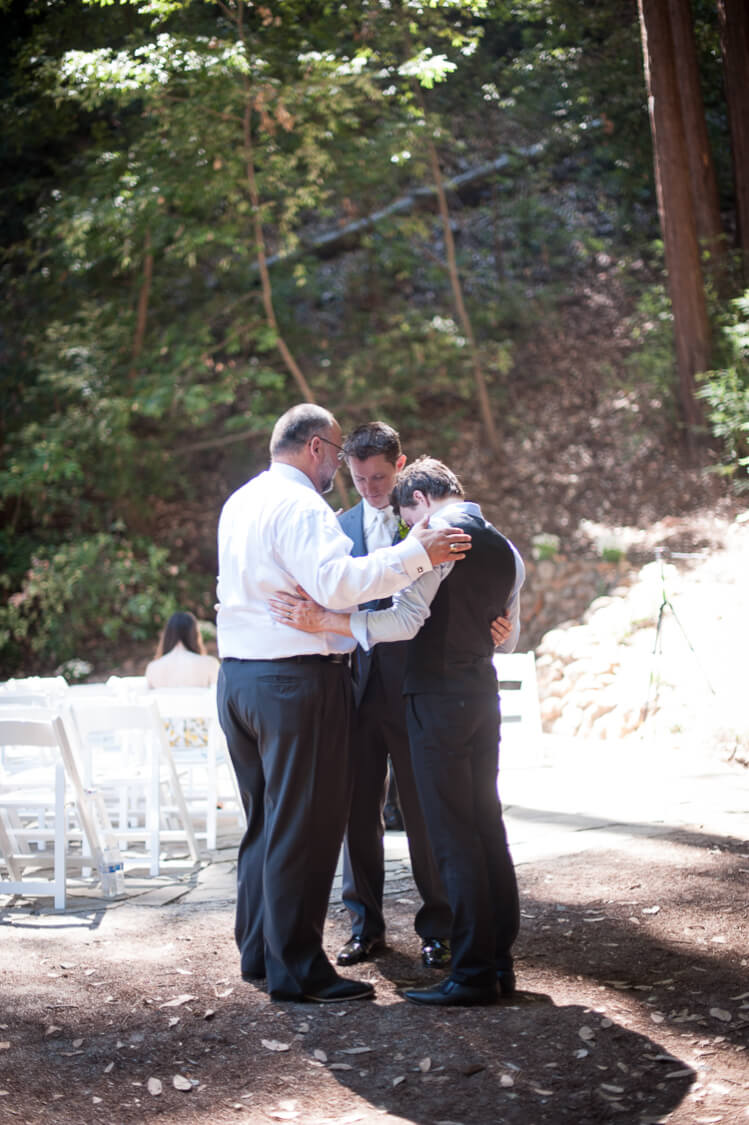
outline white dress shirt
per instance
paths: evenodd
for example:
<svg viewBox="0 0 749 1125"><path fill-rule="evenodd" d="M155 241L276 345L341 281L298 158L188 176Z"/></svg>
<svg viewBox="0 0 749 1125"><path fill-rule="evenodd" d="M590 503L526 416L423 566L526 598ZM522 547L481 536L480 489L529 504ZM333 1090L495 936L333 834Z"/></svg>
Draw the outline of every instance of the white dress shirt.
<svg viewBox="0 0 749 1125"><path fill-rule="evenodd" d="M369 650L375 643L409 639L417 633L430 614L430 607L442 582L459 563L446 562L420 577L413 585L394 596L392 606L388 609L372 611L360 610L351 615L351 629L362 649ZM515 558L516 573L515 580L504 614L512 623L511 633L496 651L513 652L520 634L519 615L519 593L525 578L525 569L523 561L515 546L508 540ZM450 526L463 512L481 517L480 506L470 501L457 501L441 508L428 520L431 527Z"/></svg>
<svg viewBox="0 0 749 1125"><path fill-rule="evenodd" d="M275 621L269 613L268 599L276 590L294 594L298 583L318 604L347 613L363 602L392 595L432 568L429 557L417 539L410 536L397 545L360 557L351 557L352 542L342 531L332 510L305 474L292 466L274 461L269 469L247 482L229 497L222 510L218 531L219 574L218 578L217 639L220 656L244 659L276 659L295 655L346 652L356 647L354 639L326 633L307 634Z"/></svg>

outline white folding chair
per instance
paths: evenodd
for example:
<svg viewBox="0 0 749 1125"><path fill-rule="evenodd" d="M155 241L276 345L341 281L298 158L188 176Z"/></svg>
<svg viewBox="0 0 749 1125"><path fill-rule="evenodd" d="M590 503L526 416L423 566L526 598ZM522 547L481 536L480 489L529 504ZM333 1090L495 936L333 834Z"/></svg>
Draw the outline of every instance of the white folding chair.
<svg viewBox="0 0 749 1125"><path fill-rule="evenodd" d="M501 718L501 738L500 763L501 769L539 765L542 755L542 729L534 651L494 655L493 662L497 673Z"/></svg>
<svg viewBox="0 0 749 1125"><path fill-rule="evenodd" d="M199 826L195 834L205 837L208 850L216 849L219 816L242 833L247 824L234 771L230 761L225 739L218 720L215 685L208 688L178 688L153 690L143 697L155 701L165 726L168 741L181 779L185 779L183 787L194 822Z"/></svg>
<svg viewBox="0 0 749 1125"><path fill-rule="evenodd" d="M0 879L0 893L34 895L53 895L55 909L65 909L67 869L74 865L83 870L91 868L99 871L102 858L102 838L91 800L85 790L63 721L59 715L32 708L25 712L2 709L0 713L0 745L5 750L18 749L19 755L8 754L15 761L24 761L25 768L11 770L0 766L0 859L7 870L8 878ZM41 878L41 873L50 868L50 858L46 850L46 842L53 842L52 878ZM27 877L25 872L33 870L35 877Z"/></svg>
<svg viewBox="0 0 749 1125"><path fill-rule="evenodd" d="M128 861L131 857L126 852L133 843L142 843L152 877L159 874L162 847L167 844L183 844L194 862L198 860L197 842L174 761L155 702L127 702L114 696L107 699L87 698L70 700L68 709L78 737L85 782L102 795L115 834ZM162 788L166 798L162 801Z"/></svg>
<svg viewBox="0 0 749 1125"><path fill-rule="evenodd" d="M12 694L27 693L42 694L48 697L63 697L68 689L67 681L61 676L33 676L14 678L0 683L0 696L7 692Z"/></svg>

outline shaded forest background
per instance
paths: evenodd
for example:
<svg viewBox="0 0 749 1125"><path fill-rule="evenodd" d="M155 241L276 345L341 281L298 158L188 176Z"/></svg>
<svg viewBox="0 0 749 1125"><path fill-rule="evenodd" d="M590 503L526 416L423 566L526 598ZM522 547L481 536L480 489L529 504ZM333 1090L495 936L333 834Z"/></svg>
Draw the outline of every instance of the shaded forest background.
<svg viewBox="0 0 749 1125"><path fill-rule="evenodd" d="M2 390L0 671L5 674L51 671L73 659L107 660L132 643L154 640L164 619L178 606L213 619L216 514L229 491L266 464L269 426L293 402L313 399L334 410L344 429L378 416L397 426L409 456L427 452L451 462L497 524L527 553L540 536L557 536L566 554L600 549L600 530L711 506L746 487L749 422L749 292L746 287L749 167L735 113L749 106L749 17L742 2L572 0L363 0L345 5L323 2L4 0L0 4ZM694 172L688 164L695 125L705 131ZM355 499L346 478L332 501L338 506ZM696 184L707 166L712 183Z"/></svg>

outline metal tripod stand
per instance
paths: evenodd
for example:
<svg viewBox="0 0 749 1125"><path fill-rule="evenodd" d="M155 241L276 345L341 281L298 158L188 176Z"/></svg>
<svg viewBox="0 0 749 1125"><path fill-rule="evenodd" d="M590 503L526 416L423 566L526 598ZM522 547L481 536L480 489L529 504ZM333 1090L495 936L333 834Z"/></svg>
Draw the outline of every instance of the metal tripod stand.
<svg viewBox="0 0 749 1125"><path fill-rule="evenodd" d="M641 719L641 725L646 721L651 705L651 693L655 684L655 691L652 697L653 706L657 703L658 691L655 674L655 658L662 655L662 633L664 617L666 610L670 611L684 638L689 649L692 653L709 689L712 695L717 695L700 661L696 651L667 593L664 563L664 548L655 547L655 558L660 564L661 600L658 613L655 638L652 654L653 658L648 686L647 696ZM669 557L676 558L691 558L700 556L673 552Z"/></svg>

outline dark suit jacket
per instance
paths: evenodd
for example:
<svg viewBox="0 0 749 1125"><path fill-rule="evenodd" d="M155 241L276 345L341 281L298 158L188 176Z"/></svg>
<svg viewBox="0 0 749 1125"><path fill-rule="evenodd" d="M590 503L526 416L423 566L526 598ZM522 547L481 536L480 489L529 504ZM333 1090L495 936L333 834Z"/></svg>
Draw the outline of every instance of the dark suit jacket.
<svg viewBox="0 0 749 1125"><path fill-rule="evenodd" d="M357 707L362 700L370 673L376 661L388 699L402 697L405 668L407 641L379 644L367 653L358 645L352 657L352 671L354 683L354 699ZM338 517L341 528L353 541L352 556L360 557L367 554L363 524L364 505L361 501ZM361 604L360 609L376 609L387 608L391 603L390 597Z"/></svg>

